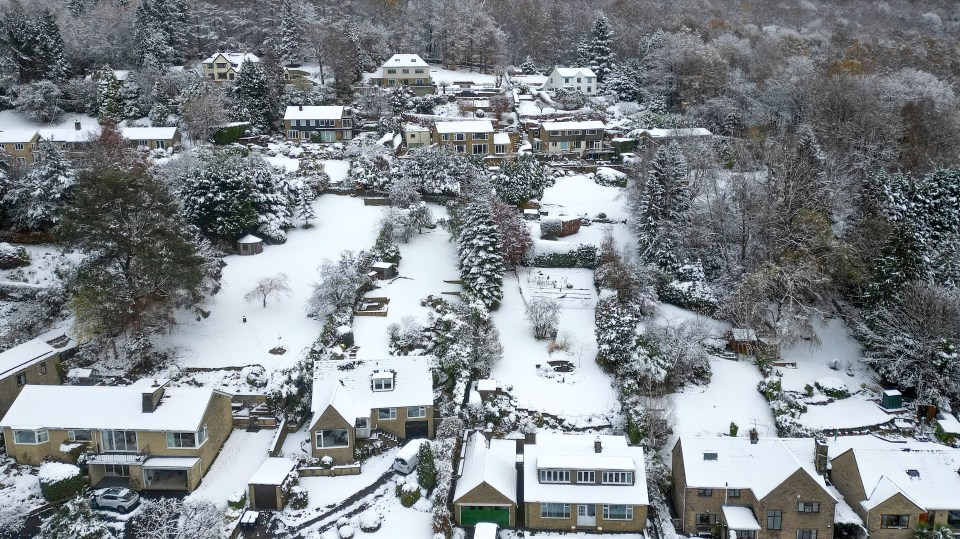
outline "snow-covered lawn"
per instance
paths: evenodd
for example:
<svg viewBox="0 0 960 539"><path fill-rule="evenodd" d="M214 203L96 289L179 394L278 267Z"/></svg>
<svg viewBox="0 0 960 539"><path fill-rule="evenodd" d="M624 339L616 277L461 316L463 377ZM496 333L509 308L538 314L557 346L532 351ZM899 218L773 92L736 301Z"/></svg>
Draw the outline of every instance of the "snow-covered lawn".
<svg viewBox="0 0 960 539"><path fill-rule="evenodd" d="M469 82L475 85L495 85L495 75L461 69L459 70L449 70L433 65L430 71L431 77L435 85L445 81L450 83Z"/></svg>
<svg viewBox="0 0 960 539"><path fill-rule="evenodd" d="M182 367L217 367L261 364L269 371L288 367L296 362L317 337L322 326L320 322L306 316L304 305L317 278L316 269L325 258L335 259L342 250L363 250L372 246L383 207L364 206L361 198L326 195L314 202L317 218L312 229L290 230L286 244L265 246L263 253L255 256L226 256L220 292L210 300L208 318L197 321L188 313L180 313L177 326L161 343L177 349L176 362ZM272 276L282 272L288 275L292 296L269 300L267 307L245 301L243 297L261 277ZM268 352L279 343L288 351L282 355L273 355Z"/></svg>
<svg viewBox="0 0 960 539"><path fill-rule="evenodd" d="M324 169L330 178L331 184L337 184L342 183L346 180L349 170L349 161L345 160L323 160Z"/></svg>
<svg viewBox="0 0 960 539"><path fill-rule="evenodd" d="M306 489L309 497L308 508L317 512L323 512L319 510L338 504L353 494L376 482L380 477L392 467L398 449L396 448L362 462L361 474L332 477L303 477L299 478L300 486Z"/></svg>
<svg viewBox="0 0 960 539"><path fill-rule="evenodd" d="M535 100L522 100L517 103L517 112L522 117L526 117L557 112L557 109L549 106L545 106L541 109Z"/></svg>
<svg viewBox="0 0 960 539"><path fill-rule="evenodd" d="M196 500L202 499L210 501L221 507L226 507L228 499L238 491L247 492L247 482L266 458L269 445L277 431L270 429L264 429L257 432L247 432L241 429L234 429L222 448L218 456L198 487L188 498Z"/></svg>
<svg viewBox="0 0 960 539"><path fill-rule="evenodd" d="M563 215L596 217L600 214L605 214L606 218L615 221L622 221L627 218L626 197L623 188L599 185L588 175L573 175L557 178L554 184L546 189L541 200L541 207L552 216L559 216ZM531 221L531 234L534 239L535 249L539 252L564 252L570 250L579 244L590 244L599 246L602 242L607 230L611 231L617 244L622 246L630 244L634 241L634 237L625 224L619 223L612 224L595 222L588 226L582 226L576 234L551 241L541 240L539 223Z"/></svg>
<svg viewBox="0 0 960 539"><path fill-rule="evenodd" d="M79 255L75 253L63 255L58 248L51 245L31 245L11 244L16 248L22 247L28 254L30 258L30 265L8 270L0 270L0 282L5 281L21 282L33 285L44 286L54 285L60 283L60 278L56 276L55 272L57 268L71 261L79 260Z"/></svg>
<svg viewBox="0 0 960 539"><path fill-rule="evenodd" d="M426 326L426 316L431 310L421 306L421 300L431 294L439 296L441 292L459 291L461 286L442 282L459 279L456 245L449 241L449 233L439 226L431 230L425 229L423 234L416 235L406 244L399 244L402 258L399 267L399 278L377 282L378 288L366 295L374 297L386 297L390 299L389 309L386 317L361 316L355 317L353 326L356 345L360 347L358 358L379 358L388 356L389 342L387 327L392 323L397 323L407 316L413 316ZM435 217L445 217L445 209L432 204L431 209Z"/></svg>
<svg viewBox="0 0 960 539"><path fill-rule="evenodd" d="M512 272L505 277L503 303L492 315L504 348L503 358L493 368L492 377L514 388L513 393L521 406L560 415L571 423L586 424L592 416L606 414L619 407L611 379L595 362L597 348L594 333L594 309L597 299L591 270L565 269L533 269L529 272L523 271L518 279ZM546 341L535 341L529 322L525 318L524 296L529 300L533 294L550 294L557 297L567 294L566 298L559 299L561 309L558 339L569 341L569 351L548 354ZM546 363L553 360L564 360L572 363L573 373L553 372ZM562 289L556 290L548 281L558 283ZM565 283L571 284L573 289L566 289Z"/></svg>
<svg viewBox="0 0 960 539"><path fill-rule="evenodd" d="M31 120L14 110L4 110L0 112L0 130L9 130L54 129L74 129L76 121L81 122L81 131L87 131L93 129L99 128L99 122L93 117L87 115L75 113L64 114L55 122L48 124L44 124Z"/></svg>

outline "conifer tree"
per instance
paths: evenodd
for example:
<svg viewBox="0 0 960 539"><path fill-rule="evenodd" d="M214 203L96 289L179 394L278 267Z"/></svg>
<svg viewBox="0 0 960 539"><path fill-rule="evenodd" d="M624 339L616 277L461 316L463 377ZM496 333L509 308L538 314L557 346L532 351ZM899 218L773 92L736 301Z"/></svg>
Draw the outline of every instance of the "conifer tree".
<svg viewBox="0 0 960 539"><path fill-rule="evenodd" d="M311 220L316 218L316 214L311 203L316 199L313 190L305 183L301 183L297 189L297 210L299 219L303 222L303 227L308 228L312 227Z"/></svg>
<svg viewBox="0 0 960 539"><path fill-rule="evenodd" d="M502 298L502 283L505 270L502 252L500 245L501 241L500 234L493 220L490 204L486 200L475 199L466 205L461 216L463 220L457 239L459 252L459 267L463 286L470 295L478 299L489 309L496 309Z"/></svg>
<svg viewBox="0 0 960 539"><path fill-rule="evenodd" d="M153 88L154 102L149 112L149 116L152 126L157 127L163 127L170 126L170 116L173 112L174 105L171 99L165 91L160 81L156 81Z"/></svg>
<svg viewBox="0 0 960 539"><path fill-rule="evenodd" d="M46 230L58 221L60 209L67 200L75 182L73 170L66 158L57 146L50 142L42 140L39 146L35 163L20 180L2 186L0 192L5 192L2 203L8 215L17 226L27 230L38 231Z"/></svg>
<svg viewBox="0 0 960 539"><path fill-rule="evenodd" d="M684 242L684 234L689 222L690 202L690 194L687 182L687 166L679 147L674 141L667 146L660 146L650 164L650 169L640 194L636 210L636 223L639 239L639 253L642 261L656 265L661 269L671 274L676 272L683 262L680 250Z"/></svg>
<svg viewBox="0 0 960 539"><path fill-rule="evenodd" d="M591 47L590 41L584 36L578 41L576 49L577 61L578 67L587 67L592 64Z"/></svg>
<svg viewBox="0 0 960 539"><path fill-rule="evenodd" d="M49 10L44 8L35 23L38 42L37 51L37 60L43 67L47 78L60 81L66 79L69 74L69 66L64 53L64 42L58 24Z"/></svg>
<svg viewBox="0 0 960 539"><path fill-rule="evenodd" d="M600 12L594 22L592 32L592 38L589 49L589 65L597 76L598 82L603 82L613 67L613 56L611 49L612 32L609 27L609 22L604 14Z"/></svg>
<svg viewBox="0 0 960 539"><path fill-rule="evenodd" d="M537 74L536 68L531 56L527 55L523 62L521 66L521 70L524 75L532 75Z"/></svg>
<svg viewBox="0 0 960 539"><path fill-rule="evenodd" d="M98 93L97 98L98 117L101 123L115 125L125 118L125 104L123 98L123 90L122 83L116 78L112 69L108 66L104 66L99 73Z"/></svg>
<svg viewBox="0 0 960 539"><path fill-rule="evenodd" d="M275 115L271 110L269 99L269 90L266 77L262 67L256 62L245 60L240 66L233 89L234 96L233 111L234 121L249 121L253 127L262 132L270 132L273 128L273 120Z"/></svg>

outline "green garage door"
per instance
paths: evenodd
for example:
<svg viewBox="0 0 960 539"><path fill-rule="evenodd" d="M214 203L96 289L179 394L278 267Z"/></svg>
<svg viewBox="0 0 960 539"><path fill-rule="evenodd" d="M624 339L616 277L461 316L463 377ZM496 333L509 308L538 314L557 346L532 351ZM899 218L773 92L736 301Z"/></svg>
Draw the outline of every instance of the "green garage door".
<svg viewBox="0 0 960 539"><path fill-rule="evenodd" d="M481 522L495 523L502 527L509 526L509 506L482 506L460 505L460 512L461 524L465 526L471 526Z"/></svg>

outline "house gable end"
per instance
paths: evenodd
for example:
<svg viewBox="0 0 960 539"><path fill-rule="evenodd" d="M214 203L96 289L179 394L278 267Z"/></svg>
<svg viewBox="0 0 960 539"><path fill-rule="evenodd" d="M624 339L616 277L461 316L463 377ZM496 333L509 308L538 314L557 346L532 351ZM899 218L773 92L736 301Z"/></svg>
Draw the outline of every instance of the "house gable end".
<svg viewBox="0 0 960 539"><path fill-rule="evenodd" d="M487 482L483 481L478 485L452 502L455 504L464 503L504 504L513 506L516 505L512 500Z"/></svg>
<svg viewBox="0 0 960 539"><path fill-rule="evenodd" d="M763 497L761 501L793 494L799 491L812 492L817 492L821 497L824 502L835 502L833 495L811 476L809 472L802 468L798 468L788 477Z"/></svg>
<svg viewBox="0 0 960 539"><path fill-rule="evenodd" d="M347 428L351 429L355 426L351 424L331 405L327 405L323 412L319 416L309 430L313 431L332 428Z"/></svg>

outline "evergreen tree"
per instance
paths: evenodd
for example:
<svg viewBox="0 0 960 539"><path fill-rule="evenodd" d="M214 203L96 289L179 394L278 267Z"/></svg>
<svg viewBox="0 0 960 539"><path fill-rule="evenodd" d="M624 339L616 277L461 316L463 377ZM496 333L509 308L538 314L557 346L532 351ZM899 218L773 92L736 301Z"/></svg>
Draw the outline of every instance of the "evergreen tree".
<svg viewBox="0 0 960 539"><path fill-rule="evenodd" d="M276 15L275 30L271 36L271 49L281 63L289 63L299 59L301 47L300 42L303 31L300 27L301 16L296 12L293 0L276 0L273 11Z"/></svg>
<svg viewBox="0 0 960 539"><path fill-rule="evenodd" d="M134 28L134 42L139 66L152 66L160 68L164 68L172 64L175 54L166 31L164 0L142 0L135 11Z"/></svg>
<svg viewBox="0 0 960 539"><path fill-rule="evenodd" d="M493 175L492 180L498 195L503 201L513 205L518 205L533 199L541 198L549 180L545 168L533 155L528 154L519 156L516 160L504 164L498 174Z"/></svg>
<svg viewBox="0 0 960 539"><path fill-rule="evenodd" d="M259 63L246 60L240 65L233 89L234 96L233 111L234 121L249 121L252 126L261 132L267 133L273 130L273 121L275 114L271 112L271 107L269 98L270 92L265 74Z"/></svg>
<svg viewBox="0 0 960 539"><path fill-rule="evenodd" d="M611 49L612 32L609 27L609 22L604 14L600 12L594 22L592 32L592 38L589 49L589 65L596 75L598 82L602 83L613 67L613 56Z"/></svg>
<svg viewBox="0 0 960 539"><path fill-rule="evenodd" d="M35 24L38 41L36 60L41 63L46 74L46 78L58 81L64 81L69 76L69 66L64 53L64 42L58 24L49 10L45 8L41 12Z"/></svg>
<svg viewBox="0 0 960 539"><path fill-rule="evenodd" d="M592 61L590 40L585 36L578 41L576 49L577 63L578 67L587 67L591 65Z"/></svg>
<svg viewBox="0 0 960 539"><path fill-rule="evenodd" d="M0 41L6 50L4 51L16 73L16 79L21 85L43 79L64 80L69 74L69 68L64 52L64 44L60 30L53 15L46 9L41 10L35 18L19 9L7 9L0 31Z"/></svg>
<svg viewBox="0 0 960 539"><path fill-rule="evenodd" d="M634 58L625 62L615 65L607 76L605 82L605 88L614 94L620 101L641 101L643 94L643 64Z"/></svg>
<svg viewBox="0 0 960 539"><path fill-rule="evenodd" d="M0 191L5 191L2 202L7 214L16 225L26 230L43 231L57 223L60 209L67 200L74 185L74 172L66 158L57 146L50 142L42 140L39 146L35 163L19 181L11 182Z"/></svg>
<svg viewBox="0 0 960 539"><path fill-rule="evenodd" d="M679 147L674 141L667 146L660 146L650 164L650 169L636 205L635 224L638 230L640 259L644 262L654 264L664 271L674 275L683 263L680 251L684 243L686 228L689 224L691 197L687 181L687 166Z"/></svg>
<svg viewBox="0 0 960 539"><path fill-rule="evenodd" d="M312 227L311 220L316 218L316 214L311 203L316 199L314 193L310 186L305 183L301 183L297 189L297 210L299 219L303 222L303 227L308 228Z"/></svg>
<svg viewBox="0 0 960 539"><path fill-rule="evenodd" d="M464 288L469 294L482 302L487 308L494 309L498 306L502 298L502 282L505 271L499 230L493 220L490 203L481 199L476 199L467 203L461 216L463 220L457 239L459 251L459 268Z"/></svg>
<svg viewBox="0 0 960 539"><path fill-rule="evenodd" d="M125 103L123 97L123 87L121 82L116 78L112 69L108 66L104 66L99 72L98 93L97 98L98 118L101 123L112 125L117 124L125 118Z"/></svg>
<svg viewBox="0 0 960 539"><path fill-rule="evenodd" d="M371 256L378 261L384 261L399 264L401 259L400 250L393 238L392 224L386 226L382 226L375 242L370 252Z"/></svg>
<svg viewBox="0 0 960 539"><path fill-rule="evenodd" d="M428 440L419 447L417 462L417 476L419 485L429 492L436 485L436 480L437 472L434 454L431 443Z"/></svg>
<svg viewBox="0 0 960 539"><path fill-rule="evenodd" d="M171 121L170 117L174 111L174 105L170 97L159 80L153 86L154 103L149 112L149 116L152 126L157 127L164 127L171 126Z"/></svg>
<svg viewBox="0 0 960 539"><path fill-rule="evenodd" d="M530 55L528 54L521 65L521 70L524 75L533 75L538 74L534 63Z"/></svg>

